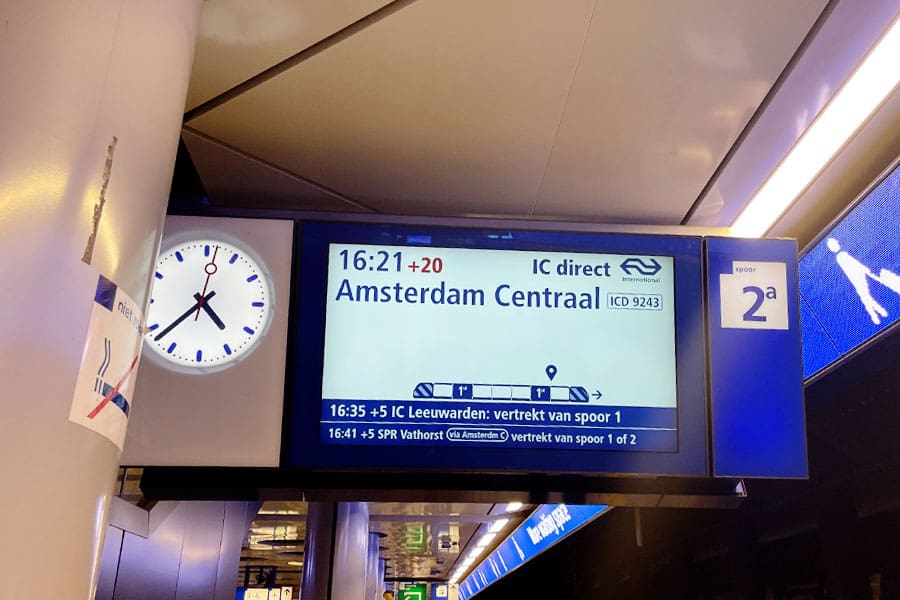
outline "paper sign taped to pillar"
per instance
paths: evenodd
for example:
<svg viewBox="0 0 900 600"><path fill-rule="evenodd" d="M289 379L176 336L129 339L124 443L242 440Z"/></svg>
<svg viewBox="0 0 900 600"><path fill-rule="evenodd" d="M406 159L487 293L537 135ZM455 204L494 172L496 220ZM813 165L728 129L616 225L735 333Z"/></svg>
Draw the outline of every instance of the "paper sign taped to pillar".
<svg viewBox="0 0 900 600"><path fill-rule="evenodd" d="M119 287L104 276L100 275L91 308L91 314L84 350L76 384L69 420L94 431L109 439L122 451L126 433L141 347L143 315L136 303Z"/></svg>

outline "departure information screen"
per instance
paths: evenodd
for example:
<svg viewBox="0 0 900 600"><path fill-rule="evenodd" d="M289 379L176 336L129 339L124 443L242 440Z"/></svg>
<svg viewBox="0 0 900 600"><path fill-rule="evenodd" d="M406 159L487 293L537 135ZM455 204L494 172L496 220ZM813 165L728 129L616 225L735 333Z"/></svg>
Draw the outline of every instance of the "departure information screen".
<svg viewBox="0 0 900 600"><path fill-rule="evenodd" d="M460 477L472 472L492 473L708 475L709 471L702 237L580 231L518 230L479 222L480 227L454 227L437 224L307 221L298 226L297 262L282 462L285 466L321 470L448 474L450 485L467 485Z"/></svg>
<svg viewBox="0 0 900 600"><path fill-rule="evenodd" d="M676 369L675 264L674 256L633 254L481 249L453 247L328 243L320 440L323 445L464 447L481 448L674 452L678 450Z"/></svg>

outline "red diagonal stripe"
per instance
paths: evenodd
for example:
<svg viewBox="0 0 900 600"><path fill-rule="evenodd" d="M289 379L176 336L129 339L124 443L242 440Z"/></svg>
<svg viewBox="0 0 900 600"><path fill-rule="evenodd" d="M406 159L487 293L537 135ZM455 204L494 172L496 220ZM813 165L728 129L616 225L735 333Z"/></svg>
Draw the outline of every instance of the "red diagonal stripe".
<svg viewBox="0 0 900 600"><path fill-rule="evenodd" d="M87 416L87 418L92 419L106 406L117 393L136 365L139 357L140 356L136 355L127 371L120 379L115 386L110 392Z"/></svg>

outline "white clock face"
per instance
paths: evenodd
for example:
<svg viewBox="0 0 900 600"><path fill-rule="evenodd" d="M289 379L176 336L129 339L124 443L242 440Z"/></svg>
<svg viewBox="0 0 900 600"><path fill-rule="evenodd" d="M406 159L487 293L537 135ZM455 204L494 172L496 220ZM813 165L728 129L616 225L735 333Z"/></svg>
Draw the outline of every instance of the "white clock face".
<svg viewBox="0 0 900 600"><path fill-rule="evenodd" d="M147 321L148 329L144 339L154 353L169 365L185 371L206 372L222 369L247 356L265 334L272 314L273 297L269 274L246 250L231 242L212 239L197 239L174 245L161 253L158 259Z"/></svg>

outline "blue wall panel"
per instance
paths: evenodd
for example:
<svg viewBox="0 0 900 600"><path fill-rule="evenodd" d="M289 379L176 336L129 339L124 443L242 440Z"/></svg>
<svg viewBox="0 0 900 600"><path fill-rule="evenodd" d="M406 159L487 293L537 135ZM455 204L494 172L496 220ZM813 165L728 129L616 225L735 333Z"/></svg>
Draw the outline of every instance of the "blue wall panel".
<svg viewBox="0 0 900 600"><path fill-rule="evenodd" d="M708 238L707 245L709 300L709 347L713 474L722 477L804 477L808 476L801 362L796 241L792 240L757 240L726 238Z"/></svg>

